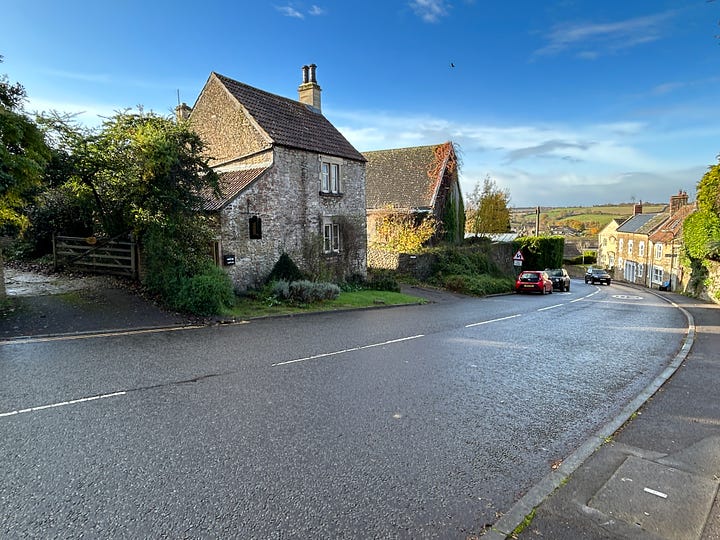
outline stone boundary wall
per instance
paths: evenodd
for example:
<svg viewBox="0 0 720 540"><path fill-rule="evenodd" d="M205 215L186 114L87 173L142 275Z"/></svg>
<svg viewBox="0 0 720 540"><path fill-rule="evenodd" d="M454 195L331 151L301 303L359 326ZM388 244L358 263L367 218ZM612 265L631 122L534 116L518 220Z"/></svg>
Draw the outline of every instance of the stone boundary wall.
<svg viewBox="0 0 720 540"><path fill-rule="evenodd" d="M436 259L436 254L412 254L388 252L373 248L367 248L367 264L369 269L390 270L403 274L410 275L419 280L424 280L431 276ZM490 259L498 268L502 272L512 276L514 270L512 258L515 253L511 243L499 243L481 247L477 249L486 253ZM471 246L458 249L473 249Z"/></svg>

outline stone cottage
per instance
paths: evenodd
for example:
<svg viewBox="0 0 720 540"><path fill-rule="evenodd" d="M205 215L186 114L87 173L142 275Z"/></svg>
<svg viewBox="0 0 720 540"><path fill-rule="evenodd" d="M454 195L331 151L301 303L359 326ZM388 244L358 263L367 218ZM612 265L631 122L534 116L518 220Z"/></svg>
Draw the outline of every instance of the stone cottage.
<svg viewBox="0 0 720 540"><path fill-rule="evenodd" d="M635 205L633 215L616 229L617 243L617 253L614 278L650 287L674 287L677 282L681 281L683 272L677 263L682 246L682 222L695 209L695 205L688 203L687 192L681 191L676 195L671 196L669 205L660 212L650 213L643 213L642 203Z"/></svg>
<svg viewBox="0 0 720 540"><path fill-rule="evenodd" d="M297 101L269 93L213 72L210 76L192 108L181 104L177 114L186 118L206 144L211 165L221 178L222 198L206 200L206 209L217 217L218 237L215 249L216 255L239 290L261 285L283 252L287 253L300 268L317 276L340 278L366 274L365 159L321 113L321 89L316 80L315 64L302 67L302 82L299 87Z"/></svg>
<svg viewBox="0 0 720 540"><path fill-rule="evenodd" d="M457 158L453 144L449 141L441 144L406 148L372 151L363 154L367 161L367 173L366 184L368 245L372 245L376 236L377 224L387 213L402 213L412 215L419 219L431 214L442 226L442 230L433 240L447 239L459 242L464 238L464 208L458 173Z"/></svg>

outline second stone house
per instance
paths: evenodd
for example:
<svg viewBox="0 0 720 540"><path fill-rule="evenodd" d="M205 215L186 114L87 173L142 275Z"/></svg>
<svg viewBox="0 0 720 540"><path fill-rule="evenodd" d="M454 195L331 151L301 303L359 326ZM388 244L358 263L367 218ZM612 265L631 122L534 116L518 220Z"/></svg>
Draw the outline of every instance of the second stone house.
<svg viewBox="0 0 720 540"><path fill-rule="evenodd" d="M681 190L677 195L671 196L669 205L661 212L643 214L641 204L635 205L634 215L619 226L616 231L617 245L617 264L615 268L614 278L650 287L663 288L671 288L677 279L679 269L677 260L680 250L682 222L694 209L694 205L688 203L688 194Z"/></svg>
<svg viewBox="0 0 720 540"><path fill-rule="evenodd" d="M217 261L222 263L238 289L261 286L282 253L287 253L301 269L318 276L341 279L354 275L366 276L365 159L326 118L321 112L321 90L316 78L316 65L302 67L302 81L298 89L298 101L261 90L214 72L210 76L192 108L183 105L178 108L178 114L186 118L205 143L212 167L220 175L222 198L208 198L205 210L216 216L218 236L215 248Z"/></svg>

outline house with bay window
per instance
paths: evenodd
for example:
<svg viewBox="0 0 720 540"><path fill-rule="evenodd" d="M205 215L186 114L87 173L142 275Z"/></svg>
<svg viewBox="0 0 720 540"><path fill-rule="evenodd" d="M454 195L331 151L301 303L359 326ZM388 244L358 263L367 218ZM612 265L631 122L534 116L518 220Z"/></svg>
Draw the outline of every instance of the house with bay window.
<svg viewBox="0 0 720 540"><path fill-rule="evenodd" d="M269 93L214 72L210 75L193 107L182 104L177 109L178 117L189 122L205 143L211 166L219 174L222 194L221 198L207 197L204 210L214 215L217 225L216 258L224 267L239 290L261 285L282 253L287 253L301 269L312 272L334 273L337 278L366 274L365 159L321 112L321 89L316 80L315 64L302 67L302 79L296 100Z"/></svg>

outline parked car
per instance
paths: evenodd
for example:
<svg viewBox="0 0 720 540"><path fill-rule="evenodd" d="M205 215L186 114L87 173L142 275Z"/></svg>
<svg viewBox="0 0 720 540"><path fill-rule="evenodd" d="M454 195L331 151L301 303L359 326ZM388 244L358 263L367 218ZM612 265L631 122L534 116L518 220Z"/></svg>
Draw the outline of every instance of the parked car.
<svg viewBox="0 0 720 540"><path fill-rule="evenodd" d="M570 276L564 268L559 268L555 269L546 269L545 271L549 276L553 284L553 287L561 291L570 291Z"/></svg>
<svg viewBox="0 0 720 540"><path fill-rule="evenodd" d="M545 271L522 271L518 276L515 287L516 293L537 292L544 294L553 292L553 285L551 279Z"/></svg>
<svg viewBox="0 0 720 540"><path fill-rule="evenodd" d="M597 283L611 285L611 276L605 269L589 267L585 275L585 284L590 283L594 284Z"/></svg>

